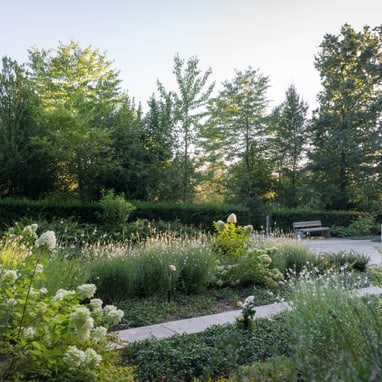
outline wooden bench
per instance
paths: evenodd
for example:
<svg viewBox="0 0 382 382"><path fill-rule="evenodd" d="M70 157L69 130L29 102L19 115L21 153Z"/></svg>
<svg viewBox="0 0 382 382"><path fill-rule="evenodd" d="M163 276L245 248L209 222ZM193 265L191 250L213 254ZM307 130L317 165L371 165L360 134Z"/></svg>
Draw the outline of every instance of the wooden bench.
<svg viewBox="0 0 382 382"><path fill-rule="evenodd" d="M330 228L328 227L323 227L320 220L315 221L294 222L293 227L295 235L301 238L302 238L311 234L309 233L317 232L321 232L321 235L325 237L330 237Z"/></svg>

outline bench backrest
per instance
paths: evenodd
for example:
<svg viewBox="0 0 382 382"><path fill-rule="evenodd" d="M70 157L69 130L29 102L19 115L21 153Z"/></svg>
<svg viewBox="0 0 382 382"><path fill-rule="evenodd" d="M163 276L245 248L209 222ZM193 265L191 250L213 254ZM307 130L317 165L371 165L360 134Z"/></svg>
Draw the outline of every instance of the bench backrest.
<svg viewBox="0 0 382 382"><path fill-rule="evenodd" d="M311 221L299 222L295 222L293 223L293 227L294 229L299 228L316 227L321 227L322 225L320 220L316 221Z"/></svg>

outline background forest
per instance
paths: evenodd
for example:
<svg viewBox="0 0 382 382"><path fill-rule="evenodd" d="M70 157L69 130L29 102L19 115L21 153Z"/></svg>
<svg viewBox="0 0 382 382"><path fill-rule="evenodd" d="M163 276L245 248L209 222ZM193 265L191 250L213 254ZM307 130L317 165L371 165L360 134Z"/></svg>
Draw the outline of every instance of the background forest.
<svg viewBox="0 0 382 382"><path fill-rule="evenodd" d="M283 103L271 109L266 95L271 80L258 69L248 68L236 71L234 77L217 86L210 80L211 70L200 71L198 57L185 58L174 56L173 73L176 79L177 90L167 90L159 80L145 109L134 101L134 96L121 89L121 78L106 56L90 46L83 48L77 42L61 43L53 50L29 49L29 62L19 63L9 57L3 57L0 78L0 198L63 199L99 200L104 191L112 189L129 200L154 201L238 203L251 207L273 206L286 208L303 207L332 210L378 211L382 196L382 145L382 27L371 28L366 25L362 31L356 31L349 25L344 25L338 35L326 34L313 61L321 79L322 90L317 96L318 106L308 118L308 106L293 85L287 89Z"/></svg>

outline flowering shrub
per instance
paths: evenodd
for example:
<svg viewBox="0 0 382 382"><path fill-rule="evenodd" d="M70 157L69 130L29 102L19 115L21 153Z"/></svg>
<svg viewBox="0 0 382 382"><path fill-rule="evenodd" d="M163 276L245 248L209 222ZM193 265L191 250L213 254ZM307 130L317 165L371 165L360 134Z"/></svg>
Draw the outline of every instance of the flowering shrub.
<svg viewBox="0 0 382 382"><path fill-rule="evenodd" d="M226 224L220 220L213 223L217 233L213 239L214 250L220 255L226 257L228 261L235 261L237 258L245 253L247 244L253 229L252 225L242 226L237 225L237 220L236 215L232 213L228 216Z"/></svg>
<svg viewBox="0 0 382 382"><path fill-rule="evenodd" d="M0 355L0 380L45 380L58 377L62 380L79 380L88 381L97 380L99 369L108 362L111 343L116 340L106 330L117 323L123 318L123 312L112 306L104 306L101 300L93 298L96 289L93 284L84 284L73 290L59 289L54 296L49 296L46 288L37 288L45 278L44 269L49 259L49 250L53 249L56 243L54 231L46 232L37 238L36 227L27 227L22 236L29 244L29 250L22 262L17 262L17 269L9 269L9 263L2 262L4 253L0 251L0 336L1 340Z"/></svg>
<svg viewBox="0 0 382 382"><path fill-rule="evenodd" d="M238 302L238 306L241 307L241 314L237 319L237 321L241 326L242 324L245 329L249 329L252 323L252 319L253 319L256 312L255 307L255 303L254 296L250 296L245 299L244 304L240 301Z"/></svg>
<svg viewBox="0 0 382 382"><path fill-rule="evenodd" d="M235 214L231 214L227 219L227 223L220 221L214 222L217 233L213 239L213 243L215 250L219 255L217 271L217 280L216 282L218 286L229 285L238 285L253 284L261 286L273 287L277 287L279 281L284 277L277 268L270 268L271 258L276 249L272 248L262 249L254 248L250 240L250 236L253 230L253 226L237 226L237 222Z"/></svg>

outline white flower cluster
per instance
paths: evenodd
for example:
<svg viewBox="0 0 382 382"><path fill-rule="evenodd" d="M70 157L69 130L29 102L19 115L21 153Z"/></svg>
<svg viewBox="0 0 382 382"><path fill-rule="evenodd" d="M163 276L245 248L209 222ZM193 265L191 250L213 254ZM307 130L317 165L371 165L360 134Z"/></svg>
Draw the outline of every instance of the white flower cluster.
<svg viewBox="0 0 382 382"><path fill-rule="evenodd" d="M89 298L93 297L96 291L96 285L92 284L85 284L78 286L77 289L76 288L78 294L85 299L85 298Z"/></svg>
<svg viewBox="0 0 382 382"><path fill-rule="evenodd" d="M122 319L124 315L124 313L123 311L118 309L113 305L106 305L103 311L104 315L108 318L109 321L113 326L118 324Z"/></svg>
<svg viewBox="0 0 382 382"><path fill-rule="evenodd" d="M99 326L95 328L91 331L91 336L93 341L98 342L104 338L105 338L107 334L107 330L106 328L102 326Z"/></svg>
<svg viewBox="0 0 382 382"><path fill-rule="evenodd" d="M74 312L70 314L69 319L69 323L73 326L78 337L80 341L86 341L90 337L90 333L94 326L94 320L91 316L89 309L84 306L79 306L81 307L76 308Z"/></svg>
<svg viewBox="0 0 382 382"><path fill-rule="evenodd" d="M32 225L25 226L22 232L22 235L27 238L36 239L37 239L37 233L36 233L38 226L37 224L30 224Z"/></svg>
<svg viewBox="0 0 382 382"><path fill-rule="evenodd" d="M68 290L60 289L58 290L57 290L55 295L52 300L53 302L59 300L63 300L65 296L72 294L72 296L75 292L72 290Z"/></svg>
<svg viewBox="0 0 382 382"><path fill-rule="evenodd" d="M64 355L63 359L65 364L71 369L75 369L83 367L84 368L94 368L98 366L102 360L102 356L95 352L92 348L88 348L84 351L80 350L75 346L69 346Z"/></svg>
<svg viewBox="0 0 382 382"><path fill-rule="evenodd" d="M102 312L103 301L101 299L95 298L90 300L90 306L92 311L95 312Z"/></svg>
<svg viewBox="0 0 382 382"><path fill-rule="evenodd" d="M45 246L49 249L53 249L56 247L57 239L56 241L56 236L54 231L45 231L35 242L35 246L38 247Z"/></svg>
<svg viewBox="0 0 382 382"><path fill-rule="evenodd" d="M17 271L13 270L6 270L1 274L0 278L0 282L8 283L10 284L14 284L16 281L18 277Z"/></svg>

